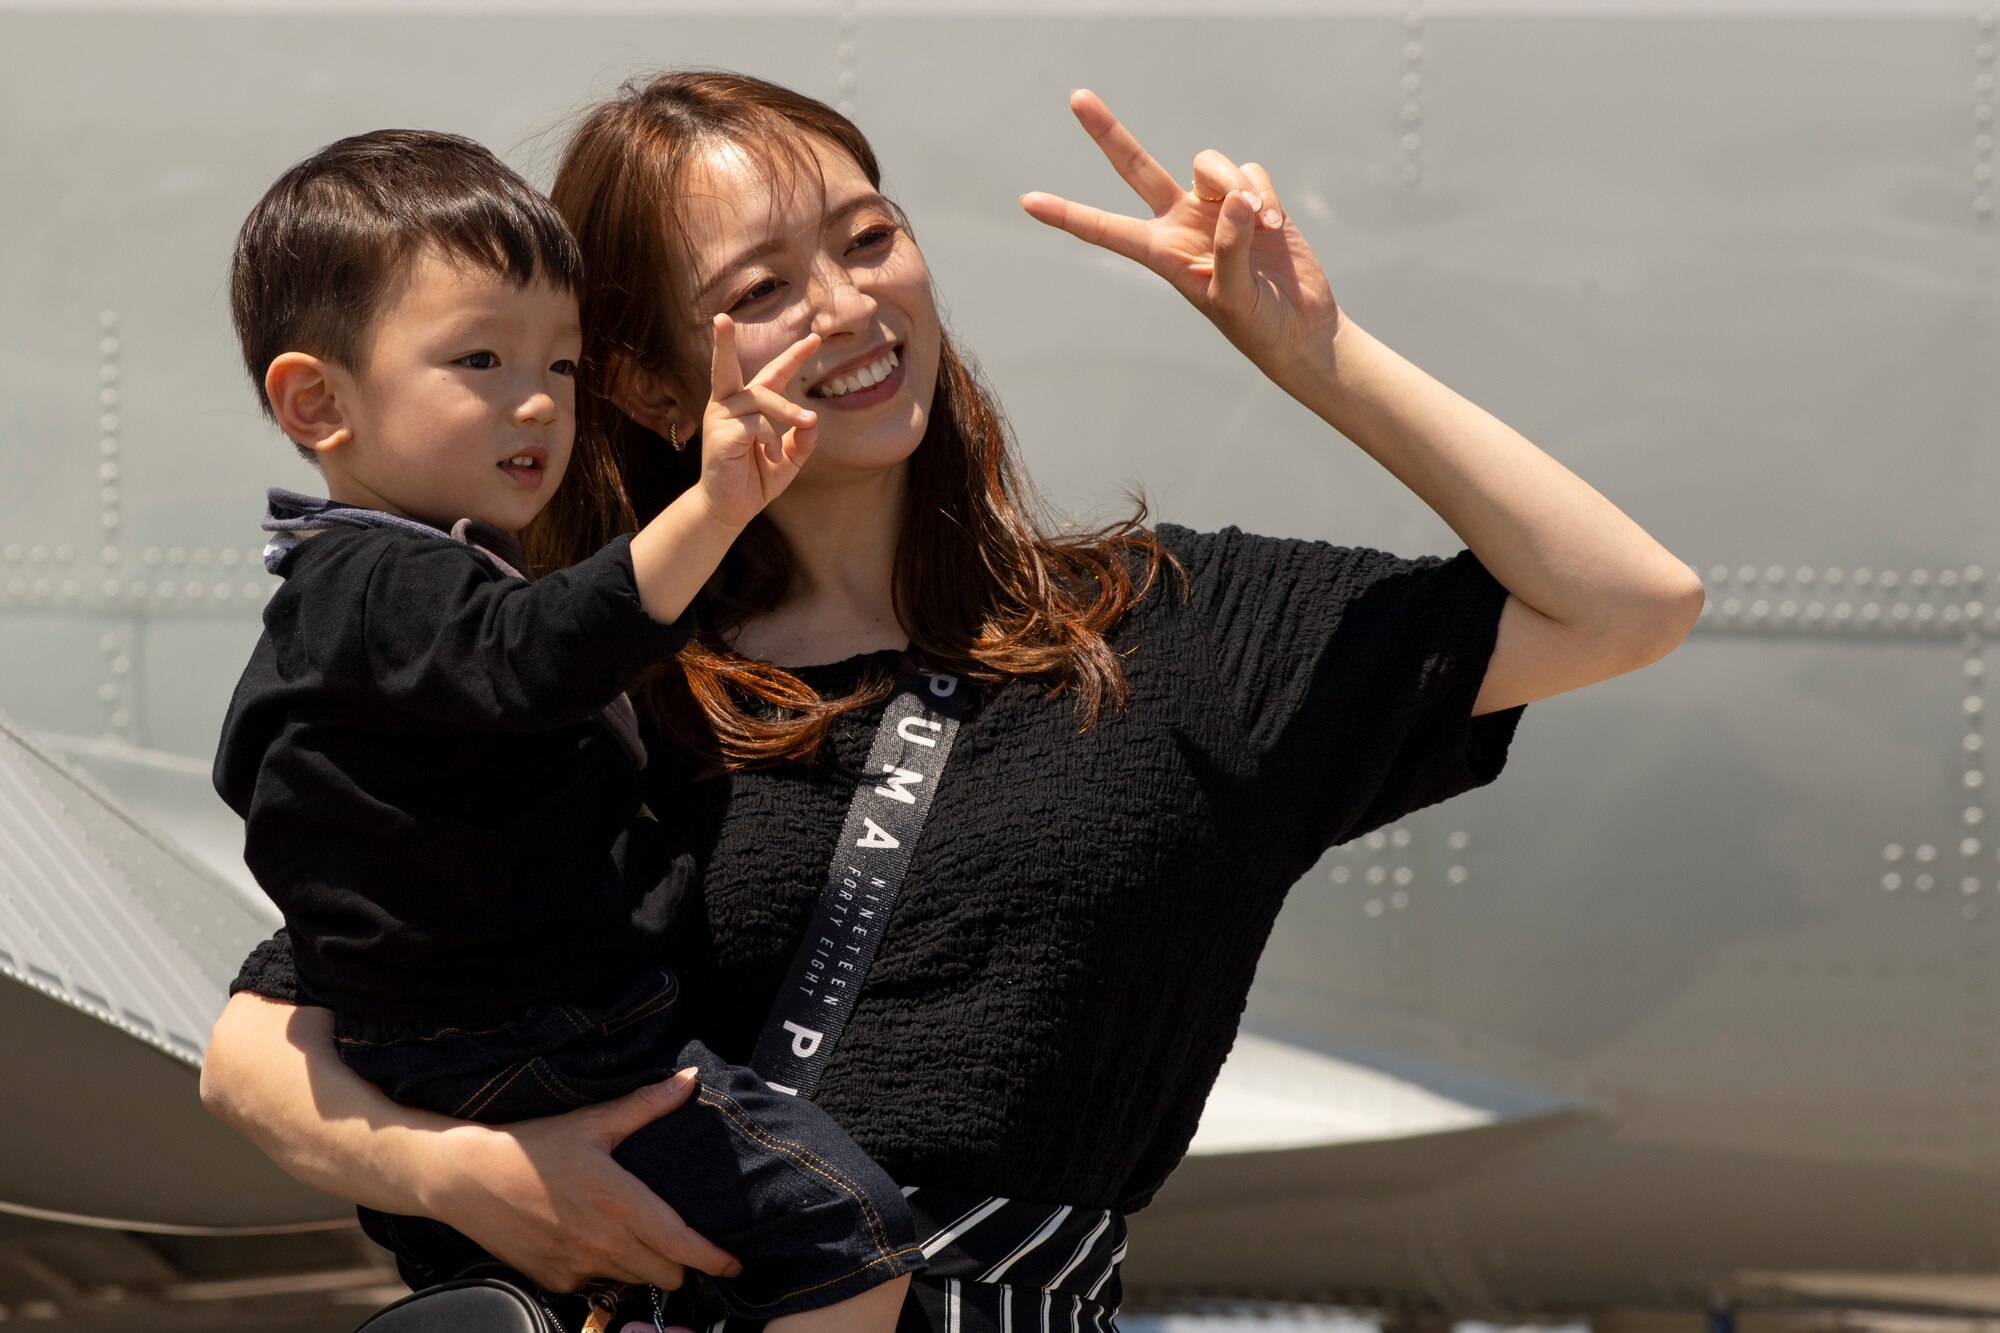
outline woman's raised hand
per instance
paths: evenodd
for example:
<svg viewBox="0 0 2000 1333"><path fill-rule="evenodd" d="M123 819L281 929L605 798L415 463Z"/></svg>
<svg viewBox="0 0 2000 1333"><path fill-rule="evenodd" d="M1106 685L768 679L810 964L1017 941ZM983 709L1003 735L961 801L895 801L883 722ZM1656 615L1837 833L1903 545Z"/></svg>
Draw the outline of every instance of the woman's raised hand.
<svg viewBox="0 0 2000 1333"><path fill-rule="evenodd" d="M721 1276L734 1276L741 1264L689 1228L676 1212L614 1161L610 1152L627 1136L678 1107L696 1090L692 1074L684 1073L665 1083L644 1087L615 1100L553 1116L496 1126L464 1124L444 1132L451 1149L434 1154L427 1201L433 1213L464 1231L489 1252L549 1290L567 1293L598 1277L675 1289L682 1283L684 1266Z"/></svg>
<svg viewBox="0 0 2000 1333"><path fill-rule="evenodd" d="M715 316L711 369L711 399L703 415L701 488L715 517L739 527L746 524L790 485L816 442L817 414L785 396L820 345L818 334L809 334L784 351L746 382L737 353L734 325L726 313Z"/></svg>
<svg viewBox="0 0 2000 1333"><path fill-rule="evenodd" d="M1164 278L1268 374L1283 383L1294 368L1329 355L1340 316L1332 292L1312 251L1283 208L1268 174L1257 163L1238 165L1218 151L1205 150L1194 159L1192 190L1183 188L1143 147L1094 93L1081 89L1071 95L1070 108L1116 170L1153 212L1150 220L1116 214L1040 192L1023 195L1022 208L1039 221L1138 262Z"/></svg>

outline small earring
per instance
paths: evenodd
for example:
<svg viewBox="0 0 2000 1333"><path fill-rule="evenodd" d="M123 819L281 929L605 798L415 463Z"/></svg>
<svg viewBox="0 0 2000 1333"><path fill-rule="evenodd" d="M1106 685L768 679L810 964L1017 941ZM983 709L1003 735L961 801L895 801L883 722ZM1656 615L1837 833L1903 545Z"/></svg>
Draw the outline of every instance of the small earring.
<svg viewBox="0 0 2000 1333"><path fill-rule="evenodd" d="M684 446L678 435L678 427L677 423L670 423L670 445L676 451L684 450Z"/></svg>

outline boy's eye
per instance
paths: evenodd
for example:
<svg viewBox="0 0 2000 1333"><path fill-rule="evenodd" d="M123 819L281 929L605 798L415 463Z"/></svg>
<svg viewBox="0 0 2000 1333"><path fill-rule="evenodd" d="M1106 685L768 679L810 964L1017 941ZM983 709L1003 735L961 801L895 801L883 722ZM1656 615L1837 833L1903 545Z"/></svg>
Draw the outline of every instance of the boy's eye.
<svg viewBox="0 0 2000 1333"><path fill-rule="evenodd" d="M477 351L461 357L457 359L458 363L472 369L479 370L495 368L499 365L499 359L495 354L489 351Z"/></svg>
<svg viewBox="0 0 2000 1333"><path fill-rule="evenodd" d="M576 372L576 365L574 361L569 359L559 359L551 364L549 368L552 372L566 376L573 376Z"/></svg>

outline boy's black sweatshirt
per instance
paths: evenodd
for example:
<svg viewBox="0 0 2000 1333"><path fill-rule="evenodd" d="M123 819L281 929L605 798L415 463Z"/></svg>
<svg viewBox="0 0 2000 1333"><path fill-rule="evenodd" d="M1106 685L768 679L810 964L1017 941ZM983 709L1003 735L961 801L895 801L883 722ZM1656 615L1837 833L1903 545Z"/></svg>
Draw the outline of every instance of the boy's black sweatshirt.
<svg viewBox="0 0 2000 1333"><path fill-rule="evenodd" d="M277 568L285 580L264 611L264 629L224 720L213 776L218 793L246 820L246 864L286 916L304 995L347 1013L452 1024L495 1024L555 998L584 1004L610 998L642 968L656 966L692 864L682 837L650 815L636 761L595 713L688 639L692 617L665 626L642 609L625 537L575 566L530 583L504 573L471 546L391 528L331 529L299 542Z"/></svg>

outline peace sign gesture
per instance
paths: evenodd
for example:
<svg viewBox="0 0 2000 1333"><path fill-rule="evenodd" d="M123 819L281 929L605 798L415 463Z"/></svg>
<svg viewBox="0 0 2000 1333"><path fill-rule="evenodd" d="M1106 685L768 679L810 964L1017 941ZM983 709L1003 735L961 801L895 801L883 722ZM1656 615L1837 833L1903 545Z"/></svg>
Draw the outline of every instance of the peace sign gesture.
<svg viewBox="0 0 2000 1333"><path fill-rule="evenodd" d="M1281 206L1268 174L1255 162L1239 166L1217 150L1205 150L1194 159L1193 190L1184 189L1089 90L1077 90L1070 98L1070 108L1113 166L1152 211L1150 220L1116 214L1040 192L1023 195L1022 207L1037 220L1140 263L1165 279L1261 368L1282 384L1301 359L1327 354L1340 317L1333 295L1313 252Z"/></svg>
<svg viewBox="0 0 2000 1333"><path fill-rule="evenodd" d="M809 334L778 355L746 383L737 354L733 322L726 313L715 316L711 369L711 399L703 414L701 474L698 484L715 518L737 527L744 526L789 486L816 444L817 414L785 396L821 343L818 334Z"/></svg>

